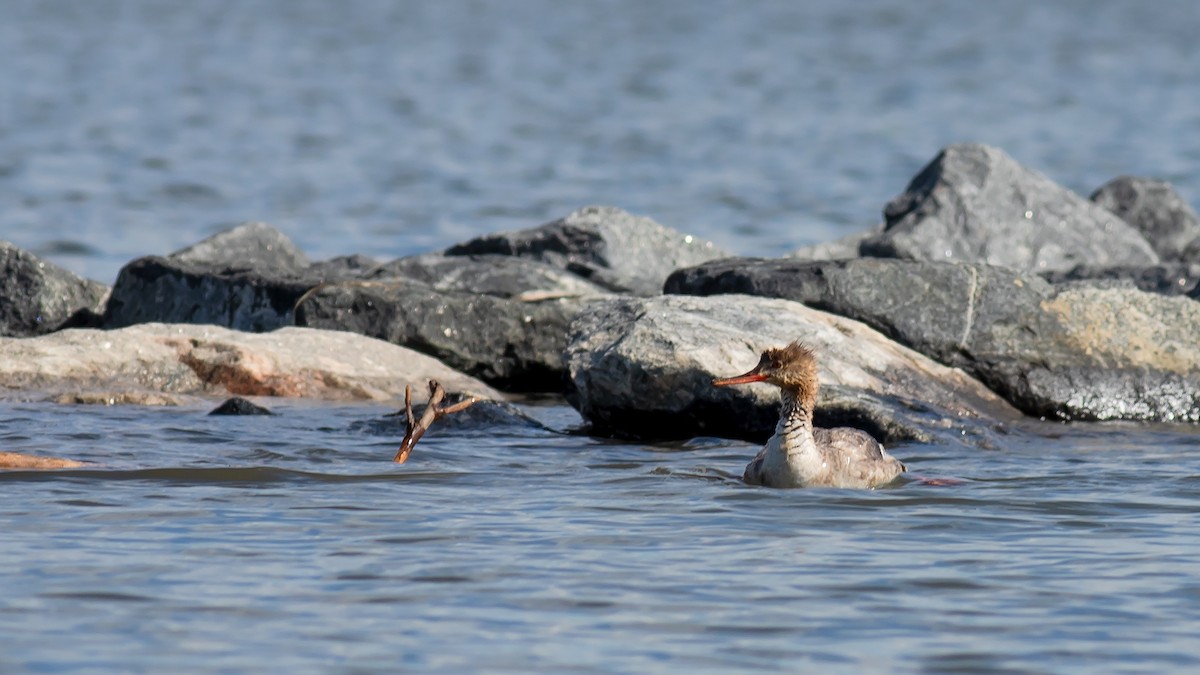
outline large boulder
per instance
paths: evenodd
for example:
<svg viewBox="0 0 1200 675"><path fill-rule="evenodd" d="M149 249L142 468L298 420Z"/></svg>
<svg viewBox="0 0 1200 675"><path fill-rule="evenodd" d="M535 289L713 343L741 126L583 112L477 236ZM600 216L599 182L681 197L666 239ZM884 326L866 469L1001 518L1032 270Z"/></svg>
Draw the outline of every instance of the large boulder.
<svg viewBox="0 0 1200 675"><path fill-rule="evenodd" d="M1036 172L1022 166L999 149L980 144L964 144L947 147L910 182L905 192L885 206L885 230L861 242L862 255L934 261L983 263L1036 272L1068 269L1083 264L1101 266L1157 264L1159 257L1138 230L1108 210L1077 195Z"/></svg>
<svg viewBox="0 0 1200 675"><path fill-rule="evenodd" d="M674 269L729 255L712 243L668 228L649 218L634 215L615 207L589 206L576 211L563 218L535 228L486 235L448 248L445 252L447 256L493 254L523 257L542 261L588 280L610 291L643 295L658 295L665 279Z"/></svg>
<svg viewBox="0 0 1200 675"><path fill-rule="evenodd" d="M1089 199L1112 212L1139 230L1153 247L1162 260L1171 262L1184 260L1190 245L1200 240L1200 217L1168 182L1143 177L1121 176L1110 181L1095 191ZM1200 258L1192 258L1192 262L1200 263Z"/></svg>
<svg viewBox="0 0 1200 675"><path fill-rule="evenodd" d="M1019 419L1019 413L977 381L894 342L863 324L784 300L732 295L715 297L662 296L655 298L622 298L596 304L581 313L571 327L571 338L565 356L570 376L569 399L597 432L645 439L713 435L761 440L770 435L778 419L779 391L768 385L719 388L711 386L711 379L739 374L756 364L761 350L800 339L819 351L822 387L815 418L818 426L850 425L865 429L884 442L952 436L987 440L992 425Z"/></svg>
<svg viewBox="0 0 1200 675"><path fill-rule="evenodd" d="M426 379L438 379L448 391L465 391L493 398L501 395L490 387L418 352L350 333L290 327L267 334L246 333L213 326L150 324L116 330L70 329L37 338L0 338L0 386L12 390L8 396L56 396L63 401L96 402L177 403L189 396L261 396L304 397L337 400L403 400L405 384L411 384L418 401L427 398Z"/></svg>
<svg viewBox="0 0 1200 675"><path fill-rule="evenodd" d="M585 297L609 295L605 289L560 268L538 260L496 254L452 256L433 253L401 258L374 268L363 279L384 280L399 278L412 279L428 285L438 291L480 293L505 298L530 299L544 299L566 297Z"/></svg>
<svg viewBox="0 0 1200 675"><path fill-rule="evenodd" d="M384 340L435 356L453 367L508 390L531 391L559 391L564 370L561 355L566 342L566 328L585 300L575 297L554 297L525 300L475 293L443 291L412 279L396 279L331 283L313 289L296 305L296 325L351 331Z"/></svg>
<svg viewBox="0 0 1200 675"><path fill-rule="evenodd" d="M150 322L210 324L256 332L267 331L293 324L293 307L304 293L320 283L359 276L367 269L361 257L349 257L313 264L281 233L264 223L246 223L165 257L149 256L132 261L120 271L104 316L104 327L115 328Z"/></svg>
<svg viewBox="0 0 1200 675"><path fill-rule="evenodd" d="M967 370L1027 413L1064 419L1125 419L1200 422L1200 341L1200 303L1183 297L1168 297L1127 288L1107 288L1081 284L1052 285L1036 275L991 266L863 258L845 261L809 262L786 260L728 259L676 272L666 283L666 292L694 294L744 293L793 300L866 323L890 337L945 364Z"/></svg>
<svg viewBox="0 0 1200 675"><path fill-rule="evenodd" d="M0 289L0 336L24 337L46 334L64 327L97 324L110 289L103 284L82 278L54 264L47 262L9 242L0 241L0 275L3 279L3 285Z"/></svg>

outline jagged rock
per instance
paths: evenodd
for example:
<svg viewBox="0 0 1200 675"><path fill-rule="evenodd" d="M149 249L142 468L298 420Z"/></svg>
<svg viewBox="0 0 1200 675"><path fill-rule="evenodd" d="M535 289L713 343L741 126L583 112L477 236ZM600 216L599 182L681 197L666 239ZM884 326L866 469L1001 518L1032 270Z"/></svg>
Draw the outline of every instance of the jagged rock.
<svg viewBox="0 0 1200 675"><path fill-rule="evenodd" d="M561 358L567 327L585 301L577 298L560 298L527 302L481 294L439 291L415 280L393 279L377 281L357 281L328 284L314 289L300 301L295 312L297 325L350 331L374 337L435 356L446 364L508 390L531 391L559 390L564 369Z"/></svg>
<svg viewBox="0 0 1200 675"><path fill-rule="evenodd" d="M491 398L501 396L497 391L422 354L387 343L344 332L288 327L266 334L245 333L214 326L143 324L118 330L69 329L37 338L0 338L0 386L21 391L24 396L40 391L58 400L77 400L116 403L127 401L148 402L146 392L168 395L305 397L335 400L403 400L404 384L414 384L414 393L419 400L427 398L426 380L437 379L450 391L465 391Z"/></svg>
<svg viewBox="0 0 1200 675"><path fill-rule="evenodd" d="M961 144L947 147L909 183L905 193L891 201L884 210L885 230L863 241L859 251L866 256L952 262L983 263L1036 272L1066 270L1082 264L1098 266L1140 266L1158 263L1158 256L1139 232L1112 212L1086 200L1037 173L1022 166L999 149L979 144Z"/></svg>
<svg viewBox="0 0 1200 675"><path fill-rule="evenodd" d="M565 297L589 297L609 294L605 289L552 265L536 260L496 254L489 255L449 256L434 253L401 258L373 269L365 278L373 280L385 280L398 277L416 280L428 285L435 290L485 294L506 298L543 299Z"/></svg>
<svg viewBox="0 0 1200 675"><path fill-rule="evenodd" d="M105 284L81 278L8 242L0 241L0 278L4 279L0 293L0 336L25 337L46 334L65 327L95 325L107 299L109 289Z"/></svg>
<svg viewBox="0 0 1200 675"><path fill-rule="evenodd" d="M151 322L212 324L248 331L267 331L293 323L293 307L303 294L320 283L354 277L369 269L368 261L360 257L345 257L310 265L302 253L281 233L262 223L248 223L165 257L149 256L132 261L120 271L104 316L104 327L115 328Z"/></svg>
<svg viewBox="0 0 1200 675"><path fill-rule="evenodd" d="M1185 297L1167 297L1135 290L1075 284L1056 287L1037 276L991 266L863 258L846 261L807 262L787 260L730 259L676 272L666 283L666 292L695 294L744 293L793 300L866 323L886 335L945 364L965 369L1027 413L1064 419L1125 419L1200 422L1200 345L1193 336L1200 334L1200 304Z"/></svg>
<svg viewBox="0 0 1200 675"><path fill-rule="evenodd" d="M1171 263L1144 267L1104 267L1100 268L1081 266L1066 272L1051 272L1040 275L1045 279L1056 285L1080 283L1101 288L1131 288L1166 295L1185 295L1196 298L1200 281L1200 263Z"/></svg>
<svg viewBox="0 0 1200 675"><path fill-rule="evenodd" d="M1171 262L1185 260L1200 263L1200 258L1184 258L1185 253L1193 242L1200 242L1200 217L1168 182L1142 177L1121 176L1110 181L1095 191L1089 199L1111 211L1136 228L1153 247L1163 261Z"/></svg>
<svg viewBox="0 0 1200 675"><path fill-rule="evenodd" d="M208 414L211 416L252 416L259 415L268 416L275 414L267 408L258 405L242 397L233 397L228 399Z"/></svg>
<svg viewBox="0 0 1200 675"><path fill-rule="evenodd" d="M730 255L713 244L665 227L649 218L634 215L614 207L589 206L578 210L563 218L535 228L486 235L448 248L445 252L447 256L493 254L523 257L542 261L581 277L611 291L648 295L658 294L666 277L676 268Z"/></svg>
<svg viewBox="0 0 1200 675"><path fill-rule="evenodd" d="M623 436L660 438L714 435L762 440L770 435L778 419L779 390L767 385L720 388L711 386L711 379L743 373L756 363L762 349L799 339L818 349L822 386L816 414L817 426L853 425L867 430L886 443L907 439L928 440L940 434L986 438L988 426L1018 419L1020 414L992 392L959 370L948 368L892 341L863 324L784 300L731 295L705 298L677 296L617 299L596 304L581 313L571 327L571 339L565 355L570 377L568 398L597 432Z"/></svg>

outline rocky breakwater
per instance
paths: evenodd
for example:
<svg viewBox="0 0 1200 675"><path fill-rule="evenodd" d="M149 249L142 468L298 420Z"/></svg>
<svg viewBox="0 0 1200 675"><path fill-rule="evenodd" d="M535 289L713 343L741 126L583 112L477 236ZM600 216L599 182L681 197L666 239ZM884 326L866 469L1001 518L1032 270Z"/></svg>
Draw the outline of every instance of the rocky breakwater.
<svg viewBox="0 0 1200 675"><path fill-rule="evenodd" d="M166 256L148 256L132 261L120 270L104 313L103 327L118 328L147 322L209 324L259 332L293 324L293 307L301 296L316 285L335 280L354 278L377 264L364 256L353 256L313 263L284 235L266 223L253 222L241 225Z"/></svg>
<svg viewBox="0 0 1200 675"><path fill-rule="evenodd" d="M1179 262L1196 241L1187 210L1164 189L1138 191L1137 206L1118 210L1137 221L1136 225L1049 182L1044 176L1022 168L998 150L981 146L951 146L938 155L885 210L885 229L864 234L855 256L843 245L827 248L841 260L727 259L679 270L665 283L667 293L702 295L733 293L788 299L866 323L889 337L947 365L965 369L1028 414L1075 420L1119 419L1200 422L1200 311L1195 300L1161 293L1160 256ZM1146 291L1128 280L1129 275L1160 279ZM1168 197L1175 205L1165 209L1150 202ZM1037 213L1051 214L1051 219L1030 227ZM1170 241L1151 246L1161 232L1170 232ZM1163 224L1170 214L1182 215L1183 223ZM1113 206L1102 188L1095 199ZM806 255L814 258L821 250L815 246Z"/></svg>
<svg viewBox="0 0 1200 675"><path fill-rule="evenodd" d="M588 207L536 228L488 235L449 247L441 252L403 258L369 271L364 278L321 284L298 301L294 320L298 325L352 331L416 349L504 389L518 391L562 391L565 370L562 357L570 322L583 309L614 294L658 294L667 276L677 267L729 255L710 244L613 207Z"/></svg>

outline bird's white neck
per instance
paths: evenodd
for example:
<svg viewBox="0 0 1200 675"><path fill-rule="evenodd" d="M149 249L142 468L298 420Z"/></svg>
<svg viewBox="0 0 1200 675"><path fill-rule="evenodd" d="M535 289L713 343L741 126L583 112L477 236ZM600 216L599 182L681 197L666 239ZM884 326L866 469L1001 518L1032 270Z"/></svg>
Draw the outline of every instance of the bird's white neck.
<svg viewBox="0 0 1200 675"><path fill-rule="evenodd" d="M812 411L805 408L797 395L797 391L786 389L781 389L782 406L780 418L774 434L778 437L780 450L788 457L807 451L816 451L816 444L813 432Z"/></svg>

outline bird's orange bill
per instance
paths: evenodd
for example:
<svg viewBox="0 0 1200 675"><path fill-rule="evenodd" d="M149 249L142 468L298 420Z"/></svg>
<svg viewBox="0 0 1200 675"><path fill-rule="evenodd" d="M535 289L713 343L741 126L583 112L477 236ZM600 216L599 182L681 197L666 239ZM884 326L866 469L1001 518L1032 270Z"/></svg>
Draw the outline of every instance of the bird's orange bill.
<svg viewBox="0 0 1200 675"><path fill-rule="evenodd" d="M752 383L766 381L767 375L761 372L756 368L748 373L734 377L722 379L714 379L711 383L715 386L727 386Z"/></svg>

